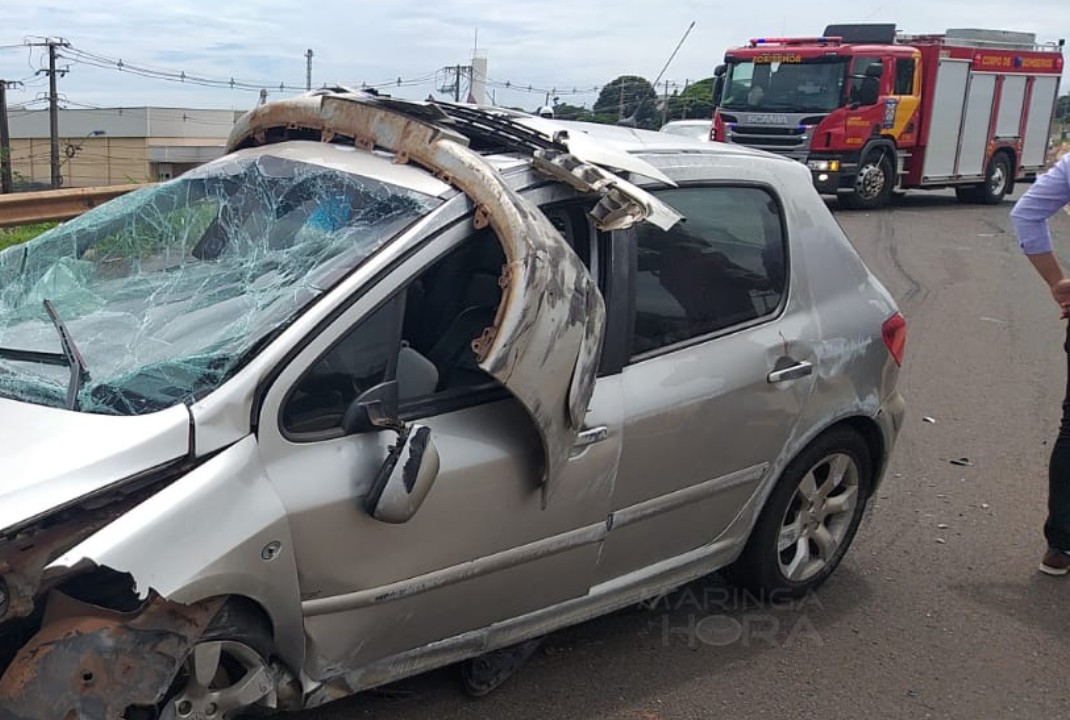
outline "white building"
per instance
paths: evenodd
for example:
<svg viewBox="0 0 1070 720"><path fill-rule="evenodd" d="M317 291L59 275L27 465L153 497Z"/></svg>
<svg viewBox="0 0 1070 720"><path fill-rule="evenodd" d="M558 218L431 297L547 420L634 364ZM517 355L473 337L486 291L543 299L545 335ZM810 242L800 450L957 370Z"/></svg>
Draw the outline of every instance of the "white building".
<svg viewBox="0 0 1070 720"><path fill-rule="evenodd" d="M223 154L226 139L237 118L244 113L228 110L183 109L154 107L130 108L66 109L59 111L59 147L63 185L69 187L107 185L168 179ZM12 165L19 183L46 187L51 181L49 111L13 109L9 111Z"/></svg>

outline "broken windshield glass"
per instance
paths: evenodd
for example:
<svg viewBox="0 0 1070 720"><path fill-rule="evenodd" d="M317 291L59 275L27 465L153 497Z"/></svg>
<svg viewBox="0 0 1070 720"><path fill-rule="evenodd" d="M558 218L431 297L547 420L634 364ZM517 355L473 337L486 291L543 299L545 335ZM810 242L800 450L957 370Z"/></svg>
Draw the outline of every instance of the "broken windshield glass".
<svg viewBox="0 0 1070 720"><path fill-rule="evenodd" d="M44 302L52 302L93 374L77 389L77 407L82 411L125 415L152 412L205 395L226 380L264 343L284 328L299 312L391 238L440 203L438 199L400 187L313 164L263 154L225 158L163 185L131 193L33 240L0 253L0 347L30 353L20 359L17 351L0 355L0 396L60 407L66 406L70 369L32 360L34 354L56 354L62 347Z"/></svg>

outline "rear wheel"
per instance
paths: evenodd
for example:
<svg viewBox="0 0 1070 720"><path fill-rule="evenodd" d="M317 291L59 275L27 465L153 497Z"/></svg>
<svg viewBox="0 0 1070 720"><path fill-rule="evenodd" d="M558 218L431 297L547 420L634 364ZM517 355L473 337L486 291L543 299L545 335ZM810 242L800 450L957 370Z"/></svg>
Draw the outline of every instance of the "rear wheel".
<svg viewBox="0 0 1070 720"><path fill-rule="evenodd" d="M728 574L733 581L759 594L799 597L816 588L832 574L851 544L864 511L867 497L872 484L872 465L866 444L858 434L842 427L822 435L789 464L767 502L741 556L729 569Z"/></svg>
<svg viewBox="0 0 1070 720"><path fill-rule="evenodd" d="M841 197L843 204L850 209L875 209L883 207L889 203L895 183L894 170L892 163L886 154L878 149L869 153L859 167L852 190Z"/></svg>
<svg viewBox="0 0 1070 720"><path fill-rule="evenodd" d="M979 202L984 204L993 205L1001 203L1009 188L1012 181L1011 164L1008 155L1002 151L992 157L986 170L985 182L977 188Z"/></svg>

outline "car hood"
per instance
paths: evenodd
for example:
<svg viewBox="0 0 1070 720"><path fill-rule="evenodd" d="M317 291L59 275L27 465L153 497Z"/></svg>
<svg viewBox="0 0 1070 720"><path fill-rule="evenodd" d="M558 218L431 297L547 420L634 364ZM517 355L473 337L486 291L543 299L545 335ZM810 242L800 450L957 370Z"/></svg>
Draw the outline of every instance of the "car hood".
<svg viewBox="0 0 1070 720"><path fill-rule="evenodd" d="M134 475L191 454L190 415L187 406L179 405L160 412L138 416L111 416L77 412L0 398L0 532L16 527L84 497L106 489Z"/></svg>

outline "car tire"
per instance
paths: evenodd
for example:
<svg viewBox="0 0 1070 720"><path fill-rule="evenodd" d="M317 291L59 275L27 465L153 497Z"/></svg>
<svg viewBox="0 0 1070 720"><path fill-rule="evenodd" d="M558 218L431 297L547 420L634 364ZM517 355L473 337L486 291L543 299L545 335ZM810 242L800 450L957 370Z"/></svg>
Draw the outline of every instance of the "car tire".
<svg viewBox="0 0 1070 720"><path fill-rule="evenodd" d="M878 149L868 152L864 161L860 163L854 186L851 190L841 196L841 201L846 208L858 210L871 210L888 206L895 184L894 169L891 161L886 153Z"/></svg>
<svg viewBox="0 0 1070 720"><path fill-rule="evenodd" d="M726 573L733 582L763 598L798 598L816 589L833 573L850 545L863 515L873 479L872 461L865 441L855 432L847 428L838 428L825 433L814 441L787 466L769 497L741 555Z"/></svg>
<svg viewBox="0 0 1070 720"><path fill-rule="evenodd" d="M977 187L977 195L980 202L987 205L996 205L1002 202L1010 187L1013 180L1011 173L1010 161L1008 155L1004 152L997 152L991 159L986 169L985 182Z"/></svg>
<svg viewBox="0 0 1070 720"><path fill-rule="evenodd" d="M160 720L169 720L187 717L217 717L223 720L242 716L247 712L265 708L264 701L270 697L273 701L276 690L275 681L269 664L273 647L271 629L265 617L240 600L231 598L224 604L183 665L158 716ZM195 668L197 662L212 663L211 667ZM199 683L197 676L211 678L206 684ZM247 684L257 689L239 687Z"/></svg>

